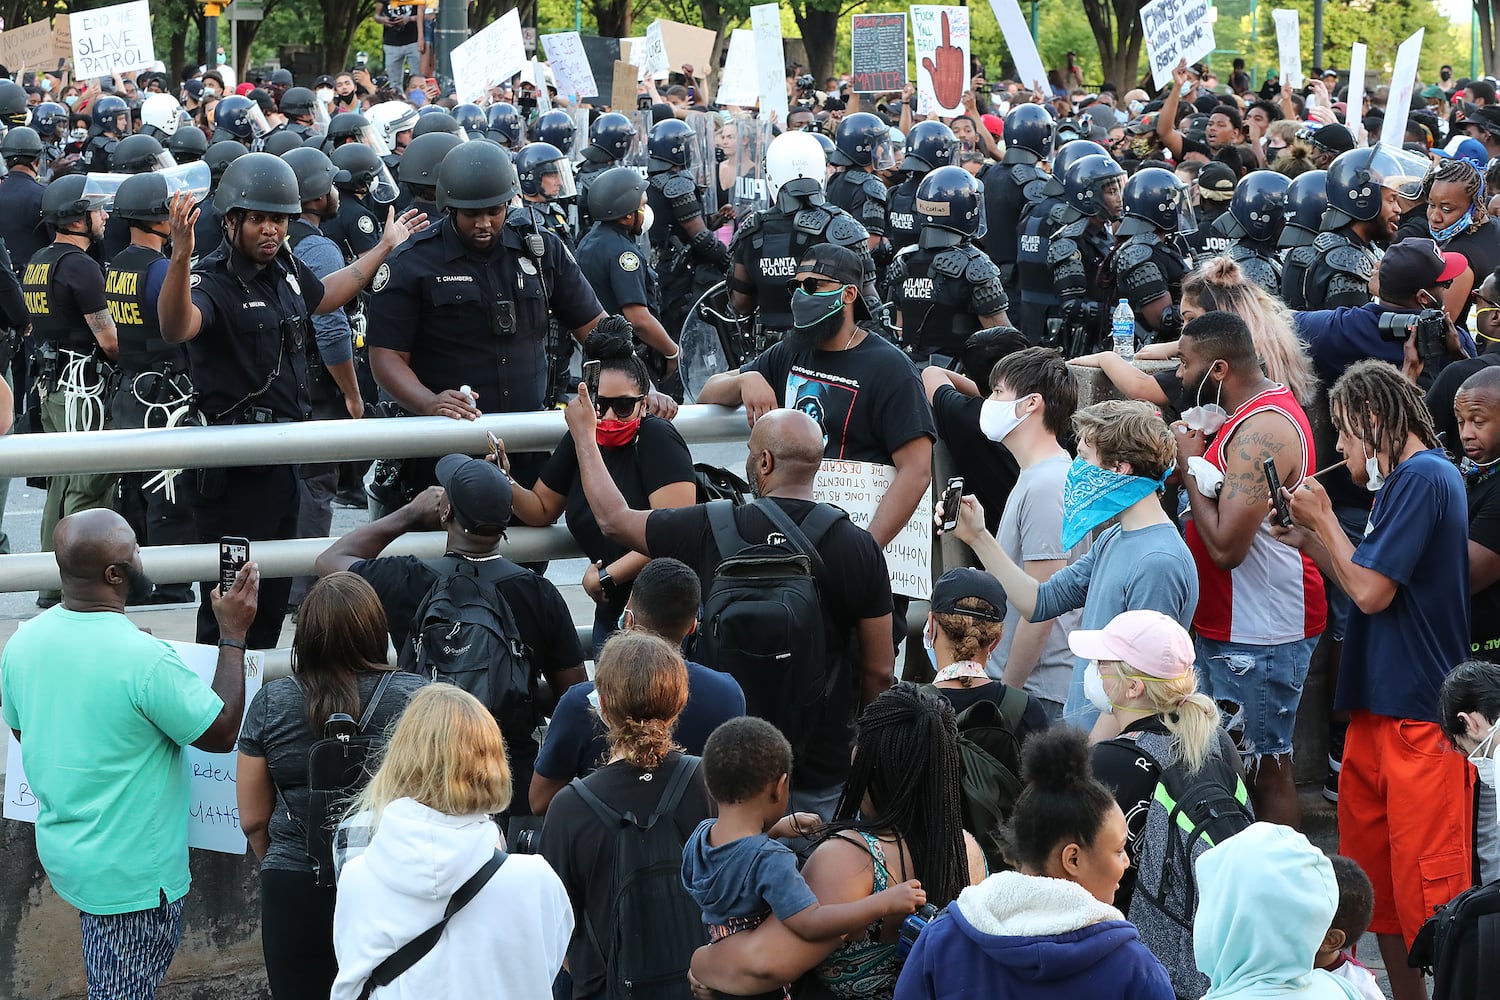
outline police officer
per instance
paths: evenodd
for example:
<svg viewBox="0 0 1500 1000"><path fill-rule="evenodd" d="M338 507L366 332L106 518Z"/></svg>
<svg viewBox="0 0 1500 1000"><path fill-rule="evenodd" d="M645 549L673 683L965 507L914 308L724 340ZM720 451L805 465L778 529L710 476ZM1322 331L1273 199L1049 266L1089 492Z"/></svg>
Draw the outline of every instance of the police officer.
<svg viewBox="0 0 1500 1000"><path fill-rule="evenodd" d="M1369 280L1374 274L1386 243L1394 236L1400 212L1397 188L1404 182L1420 180L1426 171L1425 158L1405 151L1377 147L1341 153L1328 167L1326 182L1328 205L1323 217L1319 236L1314 240L1312 260L1304 272L1301 297L1306 310L1322 310L1345 306L1360 306L1370 301Z"/></svg>
<svg viewBox="0 0 1500 1000"><path fill-rule="evenodd" d="M852 249L862 259L865 276L862 292L868 310L880 303L874 291L875 269L868 247L868 233L847 211L827 203L824 194L827 177L826 155L820 137L808 132L787 132L773 139L766 152L766 178L771 208L750 214L735 233L730 246L732 264L728 280L731 306L739 317L756 316L755 343L746 345L746 356L727 359L734 368L776 342L793 325L787 283L794 276L805 252L815 245L830 243Z"/></svg>
<svg viewBox="0 0 1500 1000"><path fill-rule="evenodd" d="M279 110L286 117L285 131L297 136L303 142L318 137L320 133L315 124L314 109L317 99L313 91L304 87L290 87L281 96L278 103Z"/></svg>
<svg viewBox="0 0 1500 1000"><path fill-rule="evenodd" d="M1305 303L1302 296L1303 279L1316 251L1311 248L1320 230L1321 220L1327 206L1326 171L1316 170L1303 173L1292 180L1284 196L1284 225L1277 245L1283 252L1282 297L1287 306L1295 311L1305 309Z"/></svg>
<svg viewBox="0 0 1500 1000"><path fill-rule="evenodd" d="M45 188L38 178L38 167L43 154L43 141L33 129L24 126L8 130L0 140L0 156L8 172L0 181L0 239L9 249L13 261L22 266L43 246L50 242L42 217L42 200Z"/></svg>
<svg viewBox="0 0 1500 1000"><path fill-rule="evenodd" d="M549 391L551 370L546 350L548 317L553 314L581 343L603 315L596 296L566 246L548 231L519 225L507 208L520 191L511 157L494 143L474 142L459 145L446 156L438 170L437 202L448 214L444 221L411 241L375 276L371 314L370 359L379 387L409 413L471 420L483 412L526 412L541 409ZM402 491L409 494L433 483L432 459L407 460L401 477ZM512 475L524 482L534 477L544 456L529 456L512 466Z"/></svg>
<svg viewBox="0 0 1500 1000"><path fill-rule="evenodd" d="M36 130L44 145L44 150L37 166L38 178L43 181L49 179L51 174L51 163L62 156L68 132L69 112L65 106L57 102L45 101L35 107L31 126Z"/></svg>
<svg viewBox="0 0 1500 1000"><path fill-rule="evenodd" d="M222 240L223 232L222 222L215 208L214 200L211 196L201 204L195 230L195 246L199 254L207 254L217 247ZM210 145L203 158L210 168L211 186L210 195L217 191L221 179L230 164L247 153L247 148L239 142L231 140L220 140Z"/></svg>
<svg viewBox="0 0 1500 1000"><path fill-rule="evenodd" d="M81 167L86 172L106 172L109 168L109 159L117 142L122 138L130 134L130 113L125 101L113 95L106 95L96 99L92 112L92 122L80 158Z"/></svg>
<svg viewBox="0 0 1500 1000"><path fill-rule="evenodd" d="M1023 211L1018 241L1016 269L1019 299L1012 298L1010 313L1032 345L1040 345L1048 340L1047 323L1049 319L1057 320L1060 300L1054 285L1050 257L1050 238L1064 224L1063 211L1066 204L1063 180L1072 163L1089 155L1109 155L1105 148L1089 140L1076 140L1055 148L1051 174L1042 189L1042 199L1035 203L1027 203Z"/></svg>
<svg viewBox="0 0 1500 1000"><path fill-rule="evenodd" d="M164 149L156 138L142 134L134 134L121 139L116 145L110 157L110 173L132 175L151 172L159 168L163 160ZM122 219L112 214L105 228L104 235L97 248L102 261L109 262L127 247L131 240L131 227Z"/></svg>
<svg viewBox="0 0 1500 1000"><path fill-rule="evenodd" d="M211 144L223 141L234 141L240 143L249 151L254 141L255 130L251 120L260 113L257 105L247 97L239 95L230 95L221 99L214 109L214 131L210 138Z"/></svg>
<svg viewBox="0 0 1500 1000"><path fill-rule="evenodd" d="M483 108L474 103L464 103L454 107L451 112L451 116L454 121L464 132L468 139L479 139L483 137L488 124L486 114Z"/></svg>
<svg viewBox="0 0 1500 1000"><path fill-rule="evenodd" d="M886 239L889 192L875 172L893 166L889 127L874 114L861 112L844 117L839 123L834 136L835 151L828 160L838 169L827 182L827 199L829 203L846 211L865 228L868 234L868 246L879 270L890 261L890 248Z"/></svg>
<svg viewBox="0 0 1500 1000"><path fill-rule="evenodd" d="M382 157L388 168L393 171L411 138L419 116L415 108L403 101L385 101L370 108L366 115L379 141L383 144L387 151Z"/></svg>
<svg viewBox="0 0 1500 1000"><path fill-rule="evenodd" d="M0 124L8 129L31 125L32 111L29 105L29 97L25 89L14 80L4 79L0 81Z"/></svg>
<svg viewBox="0 0 1500 1000"><path fill-rule="evenodd" d="M180 128L166 140L165 147L179 165L200 161L205 157L208 146L207 139L200 129L190 124Z"/></svg>
<svg viewBox="0 0 1500 1000"><path fill-rule="evenodd" d="M1173 172L1160 168L1144 168L1128 179L1123 191L1123 217L1115 232L1122 240L1111 259L1115 297L1128 300L1135 314L1137 327L1150 333L1152 341L1176 339L1183 323L1180 307L1182 277L1191 266L1191 258L1180 234L1192 231L1196 224L1185 185Z"/></svg>
<svg viewBox="0 0 1500 1000"><path fill-rule="evenodd" d="M1046 172L1038 166L1051 158L1054 139L1052 116L1039 104L1024 104L1009 111L1004 124L1005 151L999 164L988 165L979 175L984 189L989 236L983 244L990 258L1000 269L1002 280L1010 296L1017 296L1019 287L1016 276L1018 241L1022 213L1026 206L1041 201L1047 180Z"/></svg>
<svg viewBox="0 0 1500 1000"><path fill-rule="evenodd" d="M374 247L380 239L380 220L371 206L367 203L373 183L382 166L381 160L374 150L360 143L349 143L335 149L330 158L337 171L334 182L340 193L337 216L324 220L321 229L342 249L346 261L351 261Z"/></svg>
<svg viewBox="0 0 1500 1000"><path fill-rule="evenodd" d="M419 109L417 122L412 129L412 136L414 140L422 135L434 132L443 132L457 136L460 131L460 126L441 106L431 105L426 105Z"/></svg>
<svg viewBox="0 0 1500 1000"><path fill-rule="evenodd" d="M1214 224L1231 242L1226 255L1237 263L1248 278L1278 298L1281 291L1282 264L1277 248L1284 222L1284 198L1291 180L1281 174L1266 169L1248 174L1237 186L1228 209Z"/></svg>
<svg viewBox="0 0 1500 1000"><path fill-rule="evenodd" d="M128 227L129 244L110 259L105 275L104 295L117 330L120 384L112 399L111 419L116 428L175 427L188 422L193 394L184 350L162 340L157 318L157 300L169 264L163 253L169 237L170 191L165 177L143 172L122 182L115 195L113 219ZM118 504L142 546L192 544L197 538L189 510L176 502L177 479L158 474L130 473L119 477ZM193 599L190 584L158 584L151 598L153 603L185 603Z"/></svg>
<svg viewBox="0 0 1500 1000"><path fill-rule="evenodd" d="M539 116L533 127L533 141L553 145L565 156L571 155L576 139L577 127L571 115L561 109L553 109Z"/></svg>
<svg viewBox="0 0 1500 1000"><path fill-rule="evenodd" d="M968 170L952 165L939 167L927 173L918 189L915 204L918 226L918 245L899 253L888 273L890 294L895 306L899 343L919 366L935 355L942 355L935 363L950 368L967 338L982 328L1011 325L1006 310L1008 303L997 267L973 242L984 235L983 192L978 181Z"/></svg>
<svg viewBox="0 0 1500 1000"><path fill-rule="evenodd" d="M1064 180L1063 224L1048 242L1049 263L1053 269L1059 302L1055 316L1048 316L1040 345L1065 349L1070 358L1093 351L1107 337L1110 320L1108 274L1104 264L1115 244L1109 224L1121 219L1125 170L1111 157L1094 153L1071 162Z"/></svg>
<svg viewBox="0 0 1500 1000"><path fill-rule="evenodd" d="M177 99L167 94L152 94L142 101L140 107L141 127L137 133L155 138L164 145L167 139L178 131L182 123L182 108Z"/></svg>
<svg viewBox="0 0 1500 1000"><path fill-rule="evenodd" d="M107 426L106 388L117 352L117 331L105 301L103 271L87 251L102 236L105 219L102 196L85 195L88 178L82 173L56 179L47 187L42 200L42 218L53 228L54 240L33 254L24 271L21 284L37 350L36 375L42 432L102 429ZM51 551L53 530L60 519L80 510L112 506L116 476L98 473L49 477L41 524L41 551ZM57 602L58 593L41 591L37 603L45 608ZM24 319L11 317L16 326L24 326Z"/></svg>
<svg viewBox="0 0 1500 1000"><path fill-rule="evenodd" d="M490 106L487 117L488 121L484 137L510 150L518 150L524 143L524 134L519 112L515 106L509 103L501 102Z"/></svg>
<svg viewBox="0 0 1500 1000"><path fill-rule="evenodd" d="M399 180L411 193L410 206L426 214L431 225L438 225L444 214L436 203L437 170L446 154L463 141L457 134L438 132L415 137L403 155L399 168Z"/></svg>
<svg viewBox="0 0 1500 1000"><path fill-rule="evenodd" d="M580 230L586 233L593 222L588 212L588 193L590 185L601 174L622 162L634 143L638 133L636 127L626 115L616 112L609 112L598 117L590 127L590 142L581 152L575 175Z"/></svg>
<svg viewBox="0 0 1500 1000"><path fill-rule="evenodd" d="M703 291L724 278L729 264L729 251L715 236L713 230L723 223L719 213L706 220L703 204L690 168L696 135L688 124L674 117L653 126L648 141L648 203L654 216L649 236L654 258L653 264L661 280L664 325L675 336L680 335L683 319Z"/></svg>
<svg viewBox="0 0 1500 1000"><path fill-rule="evenodd" d="M412 212L389 221L379 245L357 261L321 280L286 249L287 225L303 211L292 166L268 153L247 153L228 166L213 200L225 227L220 244L191 269L196 211L186 193L174 197L171 215L171 259L157 307L162 337L170 344L186 343L199 411L210 425L304 421L310 413L306 343L311 336L310 315L336 310L353 297L395 247L424 224ZM183 476L182 492L191 508L199 542L213 541L230 534L257 540L295 537L300 494L293 465L270 466L203 470ZM246 640L254 648L273 647L279 638L291 580L262 580L259 608ZM201 585L197 641L217 643L218 629L208 602L213 583Z"/></svg>
<svg viewBox="0 0 1500 1000"><path fill-rule="evenodd" d="M576 239L569 227L567 213L560 201L573 197L575 193L570 165L563 151L545 141L534 141L515 154L514 163L519 180L523 204L517 211L523 224L544 228L560 239L571 249L576 245Z"/></svg>
<svg viewBox="0 0 1500 1000"><path fill-rule="evenodd" d="M899 166L906 176L889 194L887 229L891 250L898 253L905 248L916 244L918 230L915 211L916 192L923 178L931 171L942 166L954 165L959 143L948 125L937 121L924 121L916 124L906 138L905 154Z"/></svg>
<svg viewBox="0 0 1500 1000"><path fill-rule="evenodd" d="M321 149L332 158L334 151L347 144L360 142L361 135L370 125L369 120L360 112L346 111L336 115L331 119Z"/></svg>

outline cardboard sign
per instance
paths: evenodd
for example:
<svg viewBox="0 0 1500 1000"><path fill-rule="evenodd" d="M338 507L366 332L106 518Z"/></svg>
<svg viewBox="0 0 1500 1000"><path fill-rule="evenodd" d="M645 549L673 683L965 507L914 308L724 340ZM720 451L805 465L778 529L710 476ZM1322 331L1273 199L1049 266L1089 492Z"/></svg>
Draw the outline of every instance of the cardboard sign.
<svg viewBox="0 0 1500 1000"><path fill-rule="evenodd" d="M1346 120L1357 147L1365 144L1365 134L1362 111L1363 106L1367 55L1367 46L1363 43L1353 43L1351 47Z"/></svg>
<svg viewBox="0 0 1500 1000"><path fill-rule="evenodd" d="M52 28L52 60L59 61L70 60L72 56L72 34L70 18L68 14L58 14L53 17Z"/></svg>
<svg viewBox="0 0 1500 1000"><path fill-rule="evenodd" d="M72 59L75 79L83 80L110 76L116 73L146 69L155 61L148 0L133 0L128 3L72 13L70 22L72 31Z"/></svg>
<svg viewBox="0 0 1500 1000"><path fill-rule="evenodd" d="M189 801L188 846L237 855L245 854L247 843L240 828L236 788L237 753L233 750L227 753L211 753L191 747L184 748L184 766L189 772ZM21 744L7 731L8 748L4 790L3 817L36 824L39 810L38 801L24 770ZM217 668L218 647L168 641L185 665L205 683L211 684ZM247 710L262 683L262 655L253 651L246 653L245 706Z"/></svg>
<svg viewBox="0 0 1500 1000"><path fill-rule="evenodd" d="M613 64L613 78L609 105L611 109L628 115L634 111L637 105L638 83L637 68L626 62L617 60Z"/></svg>
<svg viewBox="0 0 1500 1000"><path fill-rule="evenodd" d="M549 65L552 70L559 94L577 97L594 97L598 95L598 90L589 59L578 32L573 31L543 35L542 40Z"/></svg>
<svg viewBox="0 0 1500 1000"><path fill-rule="evenodd" d="M23 68L29 71L38 72L56 69L56 58L53 54L52 27L45 21L38 21L0 32L0 63L10 68L12 73L18 76Z"/></svg>
<svg viewBox="0 0 1500 1000"><path fill-rule="evenodd" d="M990 0L991 7L1016 66L1018 80L1030 89L1046 89L1047 79L1046 69L1026 21L1016 0Z"/></svg>
<svg viewBox="0 0 1500 1000"><path fill-rule="evenodd" d="M460 102L486 102L490 87L519 73L528 64L517 9L513 8L455 48L451 54L456 96Z"/></svg>
<svg viewBox="0 0 1500 1000"><path fill-rule="evenodd" d="M785 79L785 55L781 29L779 5L773 3L751 7L752 29L755 44L757 89L760 111L765 116L775 115L777 121L784 122L788 113L788 104Z"/></svg>
<svg viewBox="0 0 1500 1000"><path fill-rule="evenodd" d="M814 500L838 505L847 512L852 522L867 530L879 505L895 478L896 468L882 464L837 460L824 460L814 483ZM930 597L932 582L933 515L930 492L925 494L902 529L884 549L892 592L924 601Z"/></svg>
<svg viewBox="0 0 1500 1000"><path fill-rule="evenodd" d="M756 72L756 54L754 32L750 29L734 29L731 35L724 65L721 74L716 97L720 104L744 107L753 107L758 103L759 95Z"/></svg>
<svg viewBox="0 0 1500 1000"><path fill-rule="evenodd" d="M1171 82L1173 70L1184 58L1190 65L1211 53L1215 47L1209 0L1153 0L1141 8L1142 23L1155 87L1159 89Z"/></svg>
<svg viewBox="0 0 1500 1000"><path fill-rule="evenodd" d="M943 116L951 116L963 113L962 95L969 87L970 24L968 7L928 6L914 6L910 8L914 54L917 64L918 102L917 114L923 116L934 111Z"/></svg>
<svg viewBox="0 0 1500 1000"><path fill-rule="evenodd" d="M1279 82L1299 90L1303 85L1301 65L1299 16L1296 10L1274 9L1272 13L1276 31L1280 70Z"/></svg>
<svg viewBox="0 0 1500 1000"><path fill-rule="evenodd" d="M1410 108L1425 29L1419 30L1401 43L1397 51L1386 105L1391 108ZM1383 124L1379 144L1392 149L1401 149L1404 142L1406 122L1401 115L1388 115L1388 120Z"/></svg>
<svg viewBox="0 0 1500 1000"><path fill-rule="evenodd" d="M664 20L657 20L665 54L668 62L666 72L676 72L684 65L691 65L700 76L707 77L716 38L716 32L697 26Z"/></svg>
<svg viewBox="0 0 1500 1000"><path fill-rule="evenodd" d="M854 14L851 18L851 88L855 93L878 94L901 91L908 80L907 20L904 13L883 13L879 14Z"/></svg>

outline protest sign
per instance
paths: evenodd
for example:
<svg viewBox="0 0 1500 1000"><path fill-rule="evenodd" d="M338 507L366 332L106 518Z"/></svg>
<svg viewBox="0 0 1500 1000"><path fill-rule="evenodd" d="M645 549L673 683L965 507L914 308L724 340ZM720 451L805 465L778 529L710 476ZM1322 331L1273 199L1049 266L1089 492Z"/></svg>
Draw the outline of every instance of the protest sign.
<svg viewBox="0 0 1500 1000"><path fill-rule="evenodd" d="M1016 0L990 0L990 5L1000 27L1007 47L1016 66L1018 80L1031 89L1043 89L1047 84L1047 74L1029 27Z"/></svg>
<svg viewBox="0 0 1500 1000"><path fill-rule="evenodd" d="M1365 134L1362 111L1363 106L1367 57L1367 46L1363 43L1353 43L1351 49L1348 90L1346 101L1347 112L1346 119L1350 127L1356 146L1363 146Z"/></svg>
<svg viewBox="0 0 1500 1000"><path fill-rule="evenodd" d="M109 76L115 73L146 69L155 61L148 0L132 0L132 2L97 9L76 11L71 16L73 70L75 79L83 80Z"/></svg>
<svg viewBox="0 0 1500 1000"><path fill-rule="evenodd" d="M518 11L513 8L454 49L451 54L456 96L460 102L485 100L491 86L520 72L527 64L524 41L521 33Z"/></svg>
<svg viewBox="0 0 1500 1000"><path fill-rule="evenodd" d="M246 850L246 840L240 828L236 788L237 752L211 753L189 746L184 749L184 765L189 775L188 846L242 856ZM4 818L32 823L37 822L39 808L37 798L25 773L22 746L7 732L8 750L6 762L3 809ZM217 668L218 647L168 641L190 670L206 683L211 684ZM262 683L262 654L253 651L245 654L246 675L244 703L247 709ZM84 757L68 765L74 767L88 767L91 763ZM97 766L107 767L111 762L100 761Z"/></svg>
<svg viewBox="0 0 1500 1000"><path fill-rule="evenodd" d="M662 22L658 20L649 25L638 59L633 56L632 61L655 78L665 77L670 71L671 65L666 51L662 28Z"/></svg>
<svg viewBox="0 0 1500 1000"><path fill-rule="evenodd" d="M70 16L66 14L56 14L53 19L51 28L52 40L52 59L60 66L64 61L72 59L72 37Z"/></svg>
<svg viewBox="0 0 1500 1000"><path fill-rule="evenodd" d="M637 68L625 61L614 61L613 66L613 78L609 105L611 109L628 115L636 109L638 89L637 91L638 77Z"/></svg>
<svg viewBox="0 0 1500 1000"><path fill-rule="evenodd" d="M667 72L676 72L684 65L691 65L700 76L707 78L716 36L714 31L700 27L666 20L659 20L662 42L667 60Z"/></svg>
<svg viewBox="0 0 1500 1000"><path fill-rule="evenodd" d="M549 65L552 70L559 94L582 98L598 96L598 86L592 71L590 62L578 31L542 35L542 40Z"/></svg>
<svg viewBox="0 0 1500 1000"><path fill-rule="evenodd" d="M756 58L756 79L760 113L768 118L774 113L778 122L784 122L788 113L788 105L785 80L785 63L779 6L773 3L754 6L751 10L752 30L754 38Z"/></svg>
<svg viewBox="0 0 1500 1000"><path fill-rule="evenodd" d="M754 32L750 29L734 29L731 35L717 91L716 98L719 104L746 107L756 106L759 96L756 72L756 57Z"/></svg>
<svg viewBox="0 0 1500 1000"><path fill-rule="evenodd" d="M1388 92L1387 108L1410 108L1425 29L1419 29L1398 47ZM1402 149L1407 122L1401 115L1389 114L1382 127L1379 144L1392 149Z"/></svg>
<svg viewBox="0 0 1500 1000"><path fill-rule="evenodd" d="M882 499L893 483L896 475L895 467L874 463L824 459L814 482L813 497L816 501L835 504L845 510L853 523L867 530ZM931 596L933 516L931 495L925 492L906 524L884 549L892 592L924 601Z"/></svg>
<svg viewBox="0 0 1500 1000"><path fill-rule="evenodd" d="M600 36L580 35L580 42L587 59L597 94L594 98L580 98L586 103L601 105L607 104L612 94L614 85L614 63L622 59L620 39Z"/></svg>
<svg viewBox="0 0 1500 1000"><path fill-rule="evenodd" d="M969 87L969 63L970 29L968 7L914 6L910 8L914 54L917 63L918 101L917 113L922 116L934 111L942 115L956 115L962 112L962 95Z"/></svg>
<svg viewBox="0 0 1500 1000"><path fill-rule="evenodd" d="M19 73L22 68L36 73L56 68L56 58L53 54L52 29L48 22L43 20L0 32L0 63L10 68L13 73Z"/></svg>
<svg viewBox="0 0 1500 1000"><path fill-rule="evenodd" d="M1272 13L1276 31L1279 59L1279 83L1299 90L1303 85L1301 64L1299 14L1296 10L1274 9Z"/></svg>
<svg viewBox="0 0 1500 1000"><path fill-rule="evenodd" d="M1141 19L1155 87L1160 88L1171 82L1173 69L1184 59L1191 65L1211 53L1215 47L1209 0L1153 0L1141 8Z"/></svg>
<svg viewBox="0 0 1500 1000"><path fill-rule="evenodd" d="M851 87L855 93L874 94L901 92L908 79L907 28L906 14L901 13L882 13L878 14L854 14L851 18Z"/></svg>

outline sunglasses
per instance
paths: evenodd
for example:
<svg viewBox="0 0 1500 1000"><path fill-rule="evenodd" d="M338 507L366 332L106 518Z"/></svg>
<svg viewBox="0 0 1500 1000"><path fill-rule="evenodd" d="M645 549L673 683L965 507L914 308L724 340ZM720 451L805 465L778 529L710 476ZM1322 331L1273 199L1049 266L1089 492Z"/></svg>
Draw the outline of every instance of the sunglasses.
<svg viewBox="0 0 1500 1000"><path fill-rule="evenodd" d="M789 294L794 294L799 288L809 294L816 294L822 286L839 286L841 290L845 283L829 279L814 277L810 277L802 279L789 279L786 286Z"/></svg>
<svg viewBox="0 0 1500 1000"><path fill-rule="evenodd" d="M637 406L645 399L645 395L614 396L596 396L594 400L596 412L601 415L606 412L612 412L618 417L625 417L634 412Z"/></svg>

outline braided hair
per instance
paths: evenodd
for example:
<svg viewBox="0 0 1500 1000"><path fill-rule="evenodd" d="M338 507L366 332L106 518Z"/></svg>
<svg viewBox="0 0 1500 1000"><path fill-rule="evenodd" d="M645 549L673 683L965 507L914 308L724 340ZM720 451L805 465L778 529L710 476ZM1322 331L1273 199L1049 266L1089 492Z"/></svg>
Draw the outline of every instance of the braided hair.
<svg viewBox="0 0 1500 1000"><path fill-rule="evenodd" d="M948 700L924 693L918 685L902 681L869 704L858 718L854 755L851 770L827 836L842 830L890 831L899 837L912 858L913 876L921 880L929 901L939 907L949 904L970 881L966 847L961 820L961 764L956 717ZM868 796L870 811L862 813L862 804Z"/></svg>
<svg viewBox="0 0 1500 1000"><path fill-rule="evenodd" d="M591 332L584 345L585 357L589 360L598 360L602 362L602 370L615 370L624 373L633 380L639 392L645 393L651 389L652 383L645 364L634 352L633 328L628 319L618 315L605 315Z"/></svg>
<svg viewBox="0 0 1500 1000"><path fill-rule="evenodd" d="M1368 448L1377 453L1383 446L1393 462L1403 449L1408 436L1414 433L1428 450L1440 446L1432 418L1420 389L1398 369L1385 361L1363 360L1349 367L1330 390L1329 401L1335 426L1340 429L1353 431Z"/></svg>
<svg viewBox="0 0 1500 1000"><path fill-rule="evenodd" d="M1485 203L1485 178L1475 166L1467 160L1455 157L1440 162L1429 169L1422 182L1421 197L1423 202L1427 202L1436 183L1453 183L1461 185L1473 211L1473 218L1467 231L1474 232L1489 219Z"/></svg>

